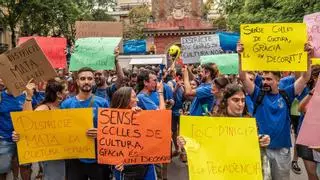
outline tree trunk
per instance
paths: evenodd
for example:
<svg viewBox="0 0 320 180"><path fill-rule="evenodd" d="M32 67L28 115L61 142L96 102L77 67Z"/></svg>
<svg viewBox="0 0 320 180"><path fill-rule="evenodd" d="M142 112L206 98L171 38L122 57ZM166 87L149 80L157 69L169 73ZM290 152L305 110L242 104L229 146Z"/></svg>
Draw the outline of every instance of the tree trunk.
<svg viewBox="0 0 320 180"><path fill-rule="evenodd" d="M16 46L16 39L15 26L10 26L11 32L12 32L11 35L12 48L15 48Z"/></svg>

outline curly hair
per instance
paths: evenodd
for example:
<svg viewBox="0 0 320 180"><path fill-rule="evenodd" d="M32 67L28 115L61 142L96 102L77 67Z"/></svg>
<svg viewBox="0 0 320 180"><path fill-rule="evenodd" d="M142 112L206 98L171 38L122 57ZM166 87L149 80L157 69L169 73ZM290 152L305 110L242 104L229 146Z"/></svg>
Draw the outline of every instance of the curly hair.
<svg viewBox="0 0 320 180"><path fill-rule="evenodd" d="M227 109L228 105L228 99L234 95L239 92L243 92L245 95L245 91L241 85L236 83L231 83L233 84L228 84L225 89L225 93L224 94L221 102L218 106L218 107L217 111L212 115L214 116L227 117L229 116L228 113ZM248 111L246 106L245 105L243 112L243 117L251 117L251 116Z"/></svg>

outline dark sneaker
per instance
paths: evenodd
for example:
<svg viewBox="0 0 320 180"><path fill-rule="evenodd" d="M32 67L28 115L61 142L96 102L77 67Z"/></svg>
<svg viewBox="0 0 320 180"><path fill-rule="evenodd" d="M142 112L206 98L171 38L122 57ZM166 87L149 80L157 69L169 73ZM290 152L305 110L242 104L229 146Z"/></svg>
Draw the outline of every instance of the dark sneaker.
<svg viewBox="0 0 320 180"><path fill-rule="evenodd" d="M292 161L292 166L291 164L292 171L296 174L301 174L301 169L298 164L297 161Z"/></svg>

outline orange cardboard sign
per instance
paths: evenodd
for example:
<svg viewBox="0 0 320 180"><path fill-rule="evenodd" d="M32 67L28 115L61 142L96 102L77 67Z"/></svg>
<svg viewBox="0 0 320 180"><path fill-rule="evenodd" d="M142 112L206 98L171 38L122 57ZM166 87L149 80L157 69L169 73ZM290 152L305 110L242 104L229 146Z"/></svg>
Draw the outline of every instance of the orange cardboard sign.
<svg viewBox="0 0 320 180"><path fill-rule="evenodd" d="M141 111L136 113L131 110L123 109L99 109L98 122L98 136L97 140L98 148L98 164L106 164L117 165L122 163L127 164L146 164L169 163L171 159L171 111L169 110Z"/></svg>

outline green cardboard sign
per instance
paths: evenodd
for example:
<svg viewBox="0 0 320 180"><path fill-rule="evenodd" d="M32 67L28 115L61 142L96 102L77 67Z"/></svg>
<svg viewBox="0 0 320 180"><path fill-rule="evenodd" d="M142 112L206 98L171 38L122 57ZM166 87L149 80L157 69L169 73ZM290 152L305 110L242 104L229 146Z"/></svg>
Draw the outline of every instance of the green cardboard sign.
<svg viewBox="0 0 320 180"><path fill-rule="evenodd" d="M114 63L115 58L114 51L115 49L119 44L122 38L118 37L105 37L103 38L83 38L76 40L75 47L75 49L71 57L69 70L72 71L76 71L83 67L89 67L95 70L110 70L114 69L115 65L115 61Z"/></svg>

